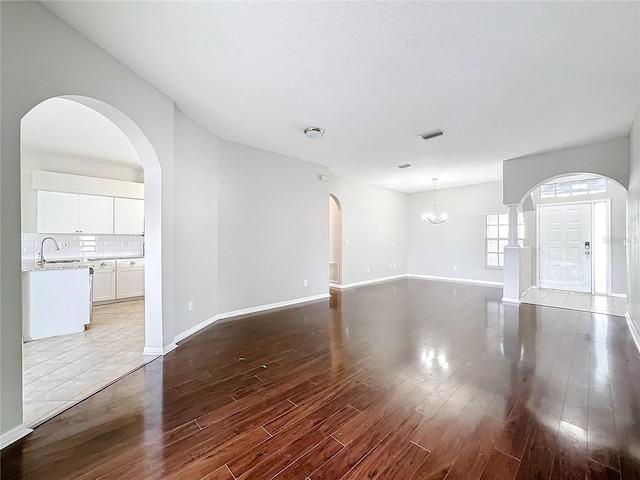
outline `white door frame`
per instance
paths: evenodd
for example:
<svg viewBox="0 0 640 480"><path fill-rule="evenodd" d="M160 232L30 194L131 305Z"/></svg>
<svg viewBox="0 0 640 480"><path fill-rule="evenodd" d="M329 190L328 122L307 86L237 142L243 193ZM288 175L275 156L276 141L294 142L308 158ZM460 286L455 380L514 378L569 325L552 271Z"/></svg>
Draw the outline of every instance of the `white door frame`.
<svg viewBox="0 0 640 480"><path fill-rule="evenodd" d="M536 224L536 285L539 289L540 282L540 207L553 206L558 206L582 204L591 204L591 237L589 241L593 247L594 203L606 203L607 207L607 230L608 238L611 238L611 198L605 199L587 200L578 200L561 202L537 203L535 208ZM607 295L611 295L611 248L609 248L607 259ZM595 273L593 266L593 256L591 256L591 294L593 294L595 281L594 277Z"/></svg>

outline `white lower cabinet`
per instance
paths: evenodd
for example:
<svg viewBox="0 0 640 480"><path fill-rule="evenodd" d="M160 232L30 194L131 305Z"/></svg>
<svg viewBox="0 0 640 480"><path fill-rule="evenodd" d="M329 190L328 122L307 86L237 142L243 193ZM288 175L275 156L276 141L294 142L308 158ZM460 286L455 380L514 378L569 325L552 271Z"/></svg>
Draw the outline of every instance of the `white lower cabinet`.
<svg viewBox="0 0 640 480"><path fill-rule="evenodd" d="M144 259L123 259L117 261L117 278L116 282L117 288L117 299L144 296Z"/></svg>
<svg viewBox="0 0 640 480"><path fill-rule="evenodd" d="M144 258L136 258L134 259L102 260L96 260L92 262L94 267L93 282L93 302L105 302L144 296Z"/></svg>
<svg viewBox="0 0 640 480"><path fill-rule="evenodd" d="M93 302L113 300L116 299L116 273L115 260L106 260L101 262L94 262L93 287Z"/></svg>

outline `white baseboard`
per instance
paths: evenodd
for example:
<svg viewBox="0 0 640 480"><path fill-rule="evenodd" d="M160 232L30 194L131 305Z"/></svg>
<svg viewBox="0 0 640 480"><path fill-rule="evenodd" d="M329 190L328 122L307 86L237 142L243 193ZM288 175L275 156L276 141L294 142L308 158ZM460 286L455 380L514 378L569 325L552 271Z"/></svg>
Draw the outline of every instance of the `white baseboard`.
<svg viewBox="0 0 640 480"><path fill-rule="evenodd" d="M0 450L29 434L34 430L27 428L25 424L21 424L6 432L0 435Z"/></svg>
<svg viewBox="0 0 640 480"><path fill-rule="evenodd" d="M520 299L516 299L507 297L502 297L502 302L505 303L519 304L521 303Z"/></svg>
<svg viewBox="0 0 640 480"><path fill-rule="evenodd" d="M267 310L289 306L324 299L330 298L330 293L325 293L319 295L311 296L280 302L242 309L221 313L217 315L217 319L223 319L255 313Z"/></svg>
<svg viewBox="0 0 640 480"><path fill-rule="evenodd" d="M640 332L635 325L631 319L629 312L628 310L626 313L625 311L625 319L626 317L628 327L636 347L639 353L640 353Z"/></svg>
<svg viewBox="0 0 640 480"><path fill-rule="evenodd" d="M386 277L382 277L370 280L363 281L346 284L330 284L330 286L341 290L362 286L384 282L403 278L407 278L407 274L402 274Z"/></svg>
<svg viewBox="0 0 640 480"><path fill-rule="evenodd" d="M212 324L220 318L216 315L208 319L189 329L182 333L174 337L174 342L177 343L181 341L203 329Z"/></svg>
<svg viewBox="0 0 640 480"><path fill-rule="evenodd" d="M434 280L450 282L470 284L486 286L493 286L502 287L504 283L500 282L460 278L452 277L445 277L428 275L414 274L407 274L407 278L419 279Z"/></svg>
<svg viewBox="0 0 640 480"><path fill-rule="evenodd" d="M143 350L143 355L161 356L166 354L175 349L177 346L175 342L173 342L161 348L159 347L145 347Z"/></svg>
<svg viewBox="0 0 640 480"><path fill-rule="evenodd" d="M178 345L174 342L173 342L168 345L165 345L163 348L163 353L161 354L165 355L177 348Z"/></svg>
<svg viewBox="0 0 640 480"><path fill-rule="evenodd" d="M143 350L143 355L147 355L160 356L163 354L163 349L159 347L145 347Z"/></svg>

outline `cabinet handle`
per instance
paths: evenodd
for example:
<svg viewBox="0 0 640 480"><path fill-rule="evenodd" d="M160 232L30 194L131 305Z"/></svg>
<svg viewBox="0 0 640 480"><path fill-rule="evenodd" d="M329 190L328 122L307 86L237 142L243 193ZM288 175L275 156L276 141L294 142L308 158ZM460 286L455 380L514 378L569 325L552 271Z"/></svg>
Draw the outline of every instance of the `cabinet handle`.
<svg viewBox="0 0 640 480"><path fill-rule="evenodd" d="M104 263L104 262L99 265L102 267L106 267L107 265L107 263Z"/></svg>
<svg viewBox="0 0 640 480"><path fill-rule="evenodd" d="M135 261L131 261L130 264L130 266L135 266L136 262Z"/></svg>

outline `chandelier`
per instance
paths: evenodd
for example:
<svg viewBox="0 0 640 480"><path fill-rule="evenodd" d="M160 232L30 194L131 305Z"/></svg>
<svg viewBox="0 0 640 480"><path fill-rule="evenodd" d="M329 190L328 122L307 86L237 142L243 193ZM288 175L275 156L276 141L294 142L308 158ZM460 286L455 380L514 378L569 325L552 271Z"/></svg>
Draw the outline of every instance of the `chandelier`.
<svg viewBox="0 0 640 480"><path fill-rule="evenodd" d="M426 222L433 224L441 224L447 220L447 214L440 215L437 211L436 192L436 184L437 178L433 178L434 187L433 192L433 208L431 213L426 214L421 217Z"/></svg>

